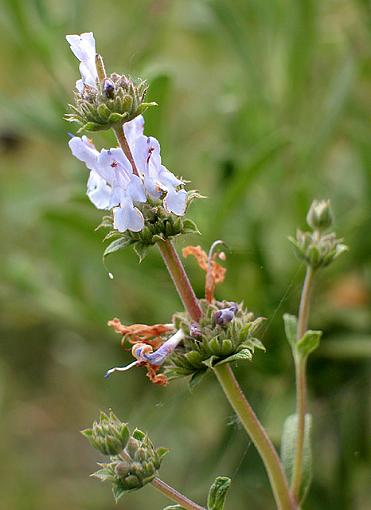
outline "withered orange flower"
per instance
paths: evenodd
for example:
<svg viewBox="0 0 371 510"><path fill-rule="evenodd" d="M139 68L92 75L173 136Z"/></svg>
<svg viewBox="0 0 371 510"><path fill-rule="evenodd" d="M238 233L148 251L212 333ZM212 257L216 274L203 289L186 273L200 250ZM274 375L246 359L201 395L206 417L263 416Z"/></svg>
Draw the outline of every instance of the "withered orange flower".
<svg viewBox="0 0 371 510"><path fill-rule="evenodd" d="M174 328L172 324L156 324L152 325L140 324L135 324L127 326L123 325L117 317L107 322L109 326L113 327L115 331L123 336L122 341L122 346L127 341L132 344L143 343L150 345L156 349L163 343L161 335L172 332Z"/></svg>
<svg viewBox="0 0 371 510"><path fill-rule="evenodd" d="M199 246L188 246L182 249L182 253L184 257L188 257L190 255L194 256L200 268L206 272L205 289L205 297L208 302L212 302L214 298L215 285L223 282L225 277L226 269L218 263L217 264L216 259L225 260L226 257L224 252L217 252L213 253L213 247L217 245L214 243L210 251L209 255Z"/></svg>

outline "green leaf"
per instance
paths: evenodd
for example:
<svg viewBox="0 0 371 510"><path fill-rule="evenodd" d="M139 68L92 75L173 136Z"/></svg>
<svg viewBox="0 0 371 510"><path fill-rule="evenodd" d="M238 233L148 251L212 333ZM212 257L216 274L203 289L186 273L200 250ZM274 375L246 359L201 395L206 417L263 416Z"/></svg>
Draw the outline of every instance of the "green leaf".
<svg viewBox="0 0 371 510"><path fill-rule="evenodd" d="M196 224L191 220L187 218L188 219L183 220L183 224L182 233L185 234L196 234L200 235L200 232Z"/></svg>
<svg viewBox="0 0 371 510"><path fill-rule="evenodd" d="M207 370L201 370L199 371L194 373L191 378L189 382L189 386L191 391L193 391L197 385L201 383L207 373Z"/></svg>
<svg viewBox="0 0 371 510"><path fill-rule="evenodd" d="M167 454L168 454L170 450L168 448L162 447L160 447L156 449L156 452L159 456L161 461Z"/></svg>
<svg viewBox="0 0 371 510"><path fill-rule="evenodd" d="M112 486L112 490L115 501L117 503L119 500L124 494L126 490L122 487L121 483L120 482L118 483L114 483Z"/></svg>
<svg viewBox="0 0 371 510"><path fill-rule="evenodd" d="M319 345L321 336L322 336L322 331L308 330L301 339L297 341L296 346L296 350L301 356L306 357L316 349Z"/></svg>
<svg viewBox="0 0 371 510"><path fill-rule="evenodd" d="M229 363L242 360L250 360L252 359L252 355L250 350L248 349L242 349L241 351L226 358L218 362L217 365L226 364L224 363Z"/></svg>
<svg viewBox="0 0 371 510"><path fill-rule="evenodd" d="M227 493L230 487L231 479L227 477L217 477L210 489L208 495L207 506L208 510L223 510Z"/></svg>
<svg viewBox="0 0 371 510"><path fill-rule="evenodd" d="M284 424L281 442L281 458L289 483L292 479L294 462L295 456L298 421L297 414L288 416ZM303 502L310 486L312 475L311 433L312 423L312 418L310 414L307 414L305 418L304 448L303 451L303 461L302 482L300 490L300 503Z"/></svg>
<svg viewBox="0 0 371 510"><path fill-rule="evenodd" d="M113 480L114 478L112 471L108 468L103 468L101 469L90 475L90 476L98 479L102 481Z"/></svg>
<svg viewBox="0 0 371 510"><path fill-rule="evenodd" d="M288 341L293 349L295 348L297 336L297 320L296 316L288 314L284 314L283 317L286 336Z"/></svg>
<svg viewBox="0 0 371 510"><path fill-rule="evenodd" d="M144 259L148 253L149 247L149 245L146 245L142 243L135 243L133 248L134 248L135 253L137 254L139 258L139 262L141 263Z"/></svg>
<svg viewBox="0 0 371 510"><path fill-rule="evenodd" d="M141 441L145 438L146 434L144 432L139 429L135 429L132 434L133 437L138 440Z"/></svg>
<svg viewBox="0 0 371 510"><path fill-rule="evenodd" d="M163 509L164 510L186 510L185 508L179 505L170 505L172 506L168 506Z"/></svg>
<svg viewBox="0 0 371 510"><path fill-rule="evenodd" d="M125 237L121 237L121 238L115 240L108 245L103 254L103 258L107 257L107 256L132 244L131 240Z"/></svg>

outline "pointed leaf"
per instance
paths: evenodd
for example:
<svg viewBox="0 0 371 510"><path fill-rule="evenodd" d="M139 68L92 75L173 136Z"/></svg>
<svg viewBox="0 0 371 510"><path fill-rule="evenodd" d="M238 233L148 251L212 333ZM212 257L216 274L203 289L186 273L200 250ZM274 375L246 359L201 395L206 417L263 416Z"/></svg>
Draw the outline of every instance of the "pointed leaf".
<svg viewBox="0 0 371 510"><path fill-rule="evenodd" d="M168 506L163 509L164 510L186 510L185 508L179 505L170 505L172 506Z"/></svg>
<svg viewBox="0 0 371 510"><path fill-rule="evenodd" d="M110 243L103 253L103 258L107 257L108 255L113 253L130 245L133 242L129 239L124 237L117 239Z"/></svg>
<svg viewBox="0 0 371 510"><path fill-rule="evenodd" d="M297 338L297 320L296 316L288 314L284 314L283 316L285 331L287 339L293 349L295 347Z"/></svg>
<svg viewBox="0 0 371 510"><path fill-rule="evenodd" d="M322 336L322 331L318 331L308 330L301 339L297 341L296 346L297 351L301 356L306 357L316 349L319 345L321 336Z"/></svg>
<svg viewBox="0 0 371 510"><path fill-rule="evenodd" d="M159 456L161 461L168 453L169 453L170 449L164 447L160 447L156 449L156 452Z"/></svg>
<svg viewBox="0 0 371 510"><path fill-rule="evenodd" d="M288 416L284 424L281 442L281 458L289 483L292 478L295 455L298 420L296 414ZM312 421L311 415L307 414L305 420L304 448L303 453L303 460L302 483L300 490L300 503L303 502L310 486L312 475L311 433Z"/></svg>
<svg viewBox="0 0 371 510"><path fill-rule="evenodd" d="M117 503L122 496L124 495L125 491L121 484L117 483L119 484L113 484L112 486L112 490L115 501Z"/></svg>
<svg viewBox="0 0 371 510"><path fill-rule="evenodd" d="M149 245L146 245L142 243L135 243L133 248L134 248L135 253L137 254L139 258L139 262L142 262L148 253L149 247Z"/></svg>
<svg viewBox="0 0 371 510"><path fill-rule="evenodd" d="M242 360L250 360L252 359L252 355L250 350L248 349L242 349L241 351L226 358L218 362L217 365L226 364L224 363L229 363Z"/></svg>
<svg viewBox="0 0 371 510"><path fill-rule="evenodd" d="M209 491L207 505L208 510L223 510L227 493L230 487L231 479L227 477L217 477Z"/></svg>

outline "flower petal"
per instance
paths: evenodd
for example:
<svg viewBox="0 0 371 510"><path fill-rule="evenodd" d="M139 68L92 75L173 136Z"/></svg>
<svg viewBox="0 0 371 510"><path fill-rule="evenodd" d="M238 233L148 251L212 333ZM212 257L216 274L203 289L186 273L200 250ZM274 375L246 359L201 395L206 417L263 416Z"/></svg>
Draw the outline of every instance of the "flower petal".
<svg viewBox="0 0 371 510"><path fill-rule="evenodd" d="M144 226L144 219L142 214L129 200L120 207L113 209L114 217L114 228L121 232L128 230L138 232L142 230Z"/></svg>
<svg viewBox="0 0 371 510"><path fill-rule="evenodd" d="M126 187L130 180L132 173L132 167L121 149L115 148L110 150L103 149L99 155L98 154L97 170L106 181L112 185L119 184Z"/></svg>
<svg viewBox="0 0 371 510"><path fill-rule="evenodd" d="M70 46L72 51L81 63L80 66L80 70L83 84L86 83L95 88L96 87L97 73L95 61L96 53L95 39L92 32L88 32L80 35L67 35L66 38ZM79 91L81 92L81 83L79 82L76 84Z"/></svg>
<svg viewBox="0 0 371 510"><path fill-rule="evenodd" d="M126 138L130 147L133 148L135 143L139 136L143 135L144 129L144 119L142 115L139 115L131 121L124 123L123 127Z"/></svg>
<svg viewBox="0 0 371 510"><path fill-rule="evenodd" d="M143 183L141 179L137 176L133 174L131 177L130 181L127 188L127 193L133 201L134 202L142 202L142 203L146 202L147 198L144 189Z"/></svg>
<svg viewBox="0 0 371 510"><path fill-rule="evenodd" d="M97 160L99 154L95 147L89 140L85 135L81 138L77 137L73 137L68 143L72 153L76 158L85 163L88 169L92 170L96 170L97 166Z"/></svg>
<svg viewBox="0 0 371 510"><path fill-rule="evenodd" d="M109 209L111 205L112 188L99 176L100 175L93 170L91 170L87 185L87 194L90 200L97 209Z"/></svg>
<svg viewBox="0 0 371 510"><path fill-rule="evenodd" d="M186 207L187 192L185 190L181 190L177 191L172 187L168 192L163 201L165 209L170 212L172 212L177 215L180 216L184 215Z"/></svg>

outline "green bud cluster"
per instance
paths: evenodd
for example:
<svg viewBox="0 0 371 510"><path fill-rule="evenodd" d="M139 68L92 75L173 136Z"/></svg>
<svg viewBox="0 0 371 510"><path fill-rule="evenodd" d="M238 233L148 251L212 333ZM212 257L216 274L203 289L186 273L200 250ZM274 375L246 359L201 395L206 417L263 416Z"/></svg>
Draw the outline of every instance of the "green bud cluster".
<svg viewBox="0 0 371 510"><path fill-rule="evenodd" d="M233 303L236 310L233 319L225 324L218 324L215 318L220 310L226 309L232 304L226 301L209 303L205 300L200 300L201 307L203 312L199 323L195 324L187 313L176 314L173 319L176 329L182 329L186 336L182 343L169 358L165 365L165 374L171 379L187 376L191 376L190 384L194 385L206 374L207 370L218 364L234 362L240 360L252 360L255 348L265 350L263 344L254 335L263 318L254 319L254 315L241 304Z"/></svg>
<svg viewBox="0 0 371 510"><path fill-rule="evenodd" d="M90 475L103 481L111 481L113 493L116 501L126 492L137 490L149 483L157 476L163 458L168 451L166 448L155 448L148 435L136 428L131 435L126 423L121 422L111 411L110 414L101 413L99 422L95 422L92 428L82 431L83 435L88 438L89 442L96 448L103 453L110 456L110 462L106 463L98 463L101 469ZM116 448L112 447L107 448L103 447L101 441L92 440L92 436L102 438L104 434L103 430L107 430L106 438L109 437L110 445L115 444ZM119 443L114 443L111 438L123 438Z"/></svg>
<svg viewBox="0 0 371 510"><path fill-rule="evenodd" d="M85 85L83 92L75 92L75 104L69 106L71 112L65 116L68 121L80 123L81 127L79 133L83 131L96 131L105 130L122 124L133 119L144 112L148 107L156 105L156 103L149 103L144 101L148 86L146 82L141 80L133 80L124 75L120 75L116 73L112 73L109 77L102 77L101 81L97 81L97 87L95 88Z"/></svg>
<svg viewBox="0 0 371 510"><path fill-rule="evenodd" d="M335 233L323 233L332 225L333 217L329 201L313 201L311 206L307 215L307 222L312 231L308 231L304 232L298 229L295 238L289 237L290 241L293 245L298 258L305 261L307 265L315 269L327 266L335 260L339 255L348 250L342 239L338 239Z"/></svg>
<svg viewBox="0 0 371 510"><path fill-rule="evenodd" d="M167 212L164 208L161 200L147 199L147 202L143 204L137 204L145 219L145 227L139 232L128 231L121 233L113 229L113 217L108 215L104 217L102 222L97 228L106 228L110 229L109 233L105 236L105 240L109 240L114 239L107 247L104 253L104 257L128 246L132 246L141 260L145 257L150 246L153 246L156 242L174 238L180 235L192 233L199 234L198 228L194 222L188 218L176 216L175 214ZM195 191L189 191L187 197L187 207L193 199L199 196Z"/></svg>
<svg viewBox="0 0 371 510"><path fill-rule="evenodd" d="M103 412L100 413L99 420L94 422L91 429L82 430L82 434L87 438L91 445L105 455L117 455L124 449L129 439L129 431L126 424L122 423L111 411L108 415Z"/></svg>

